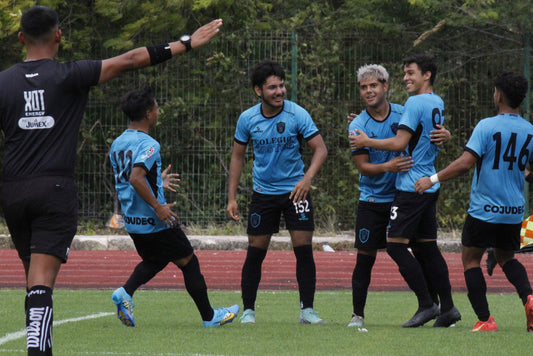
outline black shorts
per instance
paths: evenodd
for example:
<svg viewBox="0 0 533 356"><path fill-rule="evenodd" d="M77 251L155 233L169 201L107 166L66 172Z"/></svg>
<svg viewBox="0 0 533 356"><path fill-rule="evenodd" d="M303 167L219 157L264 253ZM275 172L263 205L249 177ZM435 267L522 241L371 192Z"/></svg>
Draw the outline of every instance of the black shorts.
<svg viewBox="0 0 533 356"><path fill-rule="evenodd" d="M7 181L2 184L0 200L6 221L14 244L21 259L26 261L30 259L32 253L41 253L55 256L66 262L71 244L77 230L78 208L78 188L73 178L57 176L45 176L17 181Z"/></svg>
<svg viewBox="0 0 533 356"><path fill-rule="evenodd" d="M432 193L425 193L421 195L415 192L411 192L397 191L390 213L390 227L388 233L388 237L400 237L407 238L414 241L420 239L437 239L436 203L439 195L439 191Z"/></svg>
<svg viewBox="0 0 533 356"><path fill-rule="evenodd" d="M484 248L493 247L507 251L518 251L520 248L520 235L522 223L514 224L507 224L491 223L480 220L469 215L467 215L462 232L462 244L467 247L473 247Z"/></svg>
<svg viewBox="0 0 533 356"><path fill-rule="evenodd" d="M162 230L154 233L146 234L136 234L130 233L139 256L145 261L153 263L166 265L170 262L186 257L193 253L193 249L189 240L183 231L179 227Z"/></svg>
<svg viewBox="0 0 533 356"><path fill-rule="evenodd" d="M354 247L363 250L374 250L386 248L386 243L387 229L389 222L391 203L372 203L364 201L360 201L358 205L355 235L355 242Z"/></svg>
<svg viewBox="0 0 533 356"><path fill-rule="evenodd" d="M279 195L268 195L259 193L254 191L252 195L251 203L249 207L247 234L252 236L261 235L268 235L279 232L281 213L284 215L286 227L289 231L314 231L314 212L310 194L308 194L306 200L296 204L292 202L289 198L290 193Z"/></svg>

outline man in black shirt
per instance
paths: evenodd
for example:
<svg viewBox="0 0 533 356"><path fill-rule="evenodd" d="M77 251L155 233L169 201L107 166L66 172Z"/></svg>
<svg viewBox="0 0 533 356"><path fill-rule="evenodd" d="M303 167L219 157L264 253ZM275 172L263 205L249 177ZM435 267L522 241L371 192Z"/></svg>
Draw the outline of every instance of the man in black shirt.
<svg viewBox="0 0 533 356"><path fill-rule="evenodd" d="M79 126L83 116L90 87L108 81L125 71L157 64L204 44L217 34L223 20L215 20L201 27L191 36L183 36L180 40L163 45L136 48L113 58L102 60L84 60L66 63L60 63L54 60L62 37L57 12L44 6L34 6L22 15L19 41L28 50L25 61L17 64L0 73L0 125L5 137L5 145L2 174L3 182L0 199L11 236L25 269L27 286L26 303L27 348L29 355L52 355L52 292L61 264L66 262L70 246L76 231L77 223L77 186L73 179Z"/></svg>

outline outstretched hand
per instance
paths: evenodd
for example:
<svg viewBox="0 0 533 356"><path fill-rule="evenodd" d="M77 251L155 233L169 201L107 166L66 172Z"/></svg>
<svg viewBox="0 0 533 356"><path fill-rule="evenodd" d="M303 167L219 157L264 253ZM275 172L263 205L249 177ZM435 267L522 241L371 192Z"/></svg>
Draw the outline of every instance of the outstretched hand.
<svg viewBox="0 0 533 356"><path fill-rule="evenodd" d="M205 25L197 29L191 36L191 47L194 48L201 47L214 37L218 33L220 28L223 24L222 19L216 19Z"/></svg>
<svg viewBox="0 0 533 356"><path fill-rule="evenodd" d="M180 182L180 178L179 180L180 175L175 173L168 173L172 165L168 165L166 169L162 171L161 175L163 182L163 188L167 189L173 192L177 191L173 188L178 188L180 187L178 183Z"/></svg>

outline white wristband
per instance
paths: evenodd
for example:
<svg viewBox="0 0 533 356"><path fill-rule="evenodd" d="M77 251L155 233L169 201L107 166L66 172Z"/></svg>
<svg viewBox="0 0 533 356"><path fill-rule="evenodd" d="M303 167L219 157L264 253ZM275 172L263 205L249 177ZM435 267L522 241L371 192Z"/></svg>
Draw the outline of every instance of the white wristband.
<svg viewBox="0 0 533 356"><path fill-rule="evenodd" d="M438 174L433 174L435 175L430 176L430 180L433 185L437 183L439 183L439 181Z"/></svg>

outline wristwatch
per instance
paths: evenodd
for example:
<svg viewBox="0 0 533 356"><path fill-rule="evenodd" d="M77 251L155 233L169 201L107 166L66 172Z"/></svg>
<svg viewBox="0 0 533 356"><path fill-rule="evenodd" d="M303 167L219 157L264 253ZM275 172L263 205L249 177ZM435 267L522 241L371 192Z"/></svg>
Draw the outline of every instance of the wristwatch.
<svg viewBox="0 0 533 356"><path fill-rule="evenodd" d="M191 50L192 49L191 42L191 36L189 35L183 35L180 37L180 41L185 47L187 52Z"/></svg>

